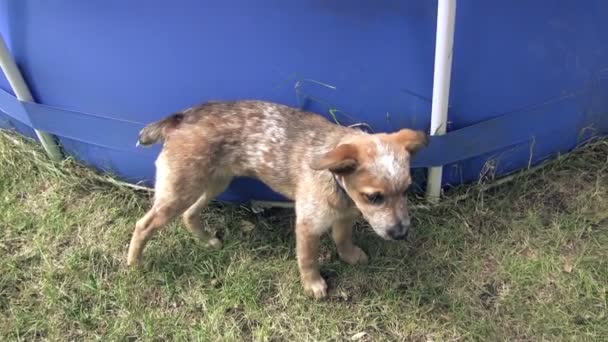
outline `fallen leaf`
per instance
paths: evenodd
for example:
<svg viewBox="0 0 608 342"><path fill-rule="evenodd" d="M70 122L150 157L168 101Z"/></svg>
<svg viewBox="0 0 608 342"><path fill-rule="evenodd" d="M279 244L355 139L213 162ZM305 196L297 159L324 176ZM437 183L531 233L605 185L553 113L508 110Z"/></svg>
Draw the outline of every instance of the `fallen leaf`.
<svg viewBox="0 0 608 342"><path fill-rule="evenodd" d="M573 271L573 267L572 262L571 260L566 260L563 267L563 271L567 273L571 273Z"/></svg>
<svg viewBox="0 0 608 342"><path fill-rule="evenodd" d="M364 337L368 335L367 334L366 332L361 332L354 334L351 338L352 341L356 341L359 340Z"/></svg>

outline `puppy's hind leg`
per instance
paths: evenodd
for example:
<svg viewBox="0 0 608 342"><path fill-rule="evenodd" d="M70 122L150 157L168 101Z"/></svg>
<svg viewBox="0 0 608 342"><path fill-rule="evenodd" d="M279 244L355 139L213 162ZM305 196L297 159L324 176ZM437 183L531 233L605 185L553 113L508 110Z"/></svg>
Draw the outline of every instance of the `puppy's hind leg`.
<svg viewBox="0 0 608 342"><path fill-rule="evenodd" d="M174 166L180 162L186 164L182 161L170 160L166 154L162 153L157 160L157 173L155 189L155 197L153 206L137 223L130 243L127 261L127 265L135 265L139 263L141 258L142 253L147 243L154 233L163 227L176 217L181 214L188 208L194 204L203 192L200 172L192 171L192 169Z"/></svg>
<svg viewBox="0 0 608 342"><path fill-rule="evenodd" d="M142 253L147 243L154 233L170 222L174 218L187 206L175 199L171 200L159 199L154 202L153 207L136 223L136 227L131 240L128 253L127 264L130 266L136 265L140 263Z"/></svg>
<svg viewBox="0 0 608 342"><path fill-rule="evenodd" d="M190 231L208 247L218 249L222 247L222 242L213 234L205 230L199 216L201 211L211 200L224 191L228 186L230 184L231 178L226 178L222 179L214 179L209 182L203 193L196 202L185 211L182 217L184 223Z"/></svg>

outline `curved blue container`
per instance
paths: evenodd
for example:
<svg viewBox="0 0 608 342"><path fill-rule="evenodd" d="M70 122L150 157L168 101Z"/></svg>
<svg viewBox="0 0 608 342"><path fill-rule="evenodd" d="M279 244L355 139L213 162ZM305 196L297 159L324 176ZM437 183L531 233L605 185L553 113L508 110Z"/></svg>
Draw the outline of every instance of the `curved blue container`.
<svg viewBox="0 0 608 342"><path fill-rule="evenodd" d="M0 80L0 127L14 127L31 136L31 126L56 134L66 151L89 165L113 172L129 182L153 182L154 160L160 148L135 149L136 134L143 125L173 112L210 99L262 99L305 108L338 120L342 124L365 123L375 131L391 131L405 126L428 130L430 120L437 2L426 0L404 1L374 0L257 0L193 1L107 0L75 1L0 0L0 33L5 38L39 104L16 102L5 79ZM468 1L458 2L448 132L447 136L433 139L430 147L415 160L415 166L445 165L444 184L457 184L511 172L569 150L590 136L608 133L608 2L604 0ZM282 199L256 181L240 179L221 198L230 201Z"/></svg>

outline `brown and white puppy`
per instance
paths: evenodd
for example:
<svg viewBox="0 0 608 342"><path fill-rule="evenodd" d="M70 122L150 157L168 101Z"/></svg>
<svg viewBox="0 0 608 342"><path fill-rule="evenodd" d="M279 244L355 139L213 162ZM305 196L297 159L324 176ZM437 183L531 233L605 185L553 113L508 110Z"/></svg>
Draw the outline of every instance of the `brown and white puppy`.
<svg viewBox="0 0 608 342"><path fill-rule="evenodd" d="M411 224L405 192L411 184L410 169L410 157L427 144L427 136L422 132L404 129L392 134L370 134L354 129L333 124L321 116L277 104L259 101L210 102L173 115L146 127L140 133L139 144L146 145L164 141L164 146L156 162L155 198L152 208L137 222L128 253L128 265L139 264L145 244L155 232L181 213L185 225L198 237L212 247L221 247L221 241L204 230L198 216L203 206L226 189L235 175L258 178L275 191L295 201L297 257L302 283L306 293L317 298L327 297L327 286L320 274L317 262L320 237L331 229L340 258L349 264L366 263L367 255L352 242L352 226L360 212L376 233L384 239L404 239Z"/></svg>

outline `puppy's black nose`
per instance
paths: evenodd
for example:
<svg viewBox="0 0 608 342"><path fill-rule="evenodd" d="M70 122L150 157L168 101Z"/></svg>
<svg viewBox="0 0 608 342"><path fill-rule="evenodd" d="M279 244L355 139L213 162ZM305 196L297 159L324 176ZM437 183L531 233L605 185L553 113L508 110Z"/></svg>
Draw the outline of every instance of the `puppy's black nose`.
<svg viewBox="0 0 608 342"><path fill-rule="evenodd" d="M402 240L406 239L408 235L409 227L405 226L401 224L398 224L394 226L389 230L388 229L388 234L392 239L397 240Z"/></svg>

